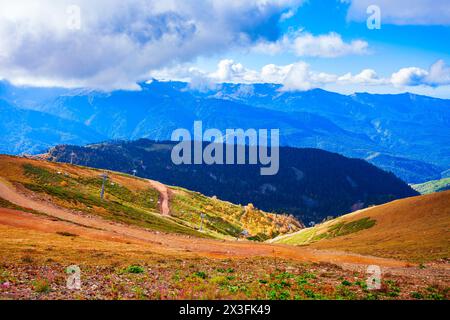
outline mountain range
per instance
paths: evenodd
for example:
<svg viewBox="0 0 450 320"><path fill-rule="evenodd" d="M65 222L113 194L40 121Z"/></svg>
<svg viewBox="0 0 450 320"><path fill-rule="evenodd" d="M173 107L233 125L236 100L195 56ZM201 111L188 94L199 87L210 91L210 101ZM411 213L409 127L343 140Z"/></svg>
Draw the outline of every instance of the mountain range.
<svg viewBox="0 0 450 320"><path fill-rule="evenodd" d="M408 183L418 183L441 178L444 171L450 169L450 100L439 99L410 94L390 95L377 95L362 93L343 95L318 89L301 92L283 91L281 86L272 84L224 84L209 88L197 89L184 82L163 82L155 81L140 84L142 90L105 92L76 89L16 87L4 81L0 83L0 127L3 133L0 142L0 153L18 154L25 153L37 153L57 144L73 144L80 145L114 139L130 140L144 138L155 140L169 140L174 129L183 128L192 130L194 121L202 120L204 128L216 128L222 130L229 128L255 128L280 129L281 144L285 146L318 148L369 161L382 169L392 172Z"/></svg>

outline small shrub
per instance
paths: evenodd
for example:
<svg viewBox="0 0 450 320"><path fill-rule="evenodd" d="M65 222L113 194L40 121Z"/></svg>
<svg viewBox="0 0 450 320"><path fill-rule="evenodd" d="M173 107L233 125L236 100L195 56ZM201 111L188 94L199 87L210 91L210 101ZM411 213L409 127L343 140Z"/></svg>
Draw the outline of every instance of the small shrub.
<svg viewBox="0 0 450 320"><path fill-rule="evenodd" d="M211 278L210 282L214 284L220 285L220 286L228 284L228 279L226 277L222 276L218 276Z"/></svg>
<svg viewBox="0 0 450 320"><path fill-rule="evenodd" d="M145 271L143 267L135 265L132 265L128 267L124 270L127 273L133 274L137 274L144 273L144 271Z"/></svg>
<svg viewBox="0 0 450 320"><path fill-rule="evenodd" d="M423 299L423 295L421 293L417 292L413 292L409 295L413 298L416 299Z"/></svg>
<svg viewBox="0 0 450 320"><path fill-rule="evenodd" d="M278 296L279 300L287 300L290 298L290 294L289 291L282 291Z"/></svg>
<svg viewBox="0 0 450 320"><path fill-rule="evenodd" d="M444 300L444 296L442 294L438 293L432 293L428 295L427 298L431 300Z"/></svg>
<svg viewBox="0 0 450 320"><path fill-rule="evenodd" d="M22 257L21 260L22 262L31 264L32 263L34 262L32 257L28 255L26 255Z"/></svg>
<svg viewBox="0 0 450 320"><path fill-rule="evenodd" d="M194 273L194 276L199 277L197 278L205 279L207 278L207 274L206 273L201 271L198 271Z"/></svg>
<svg viewBox="0 0 450 320"><path fill-rule="evenodd" d="M340 283L344 286L351 286L352 284L352 283L346 280L345 280Z"/></svg>
<svg viewBox="0 0 450 320"><path fill-rule="evenodd" d="M366 290L367 290L367 283L365 281L359 280L355 282L355 285L359 286L361 289Z"/></svg>
<svg viewBox="0 0 450 320"><path fill-rule="evenodd" d="M48 281L48 280L43 279L40 279L33 281L33 287L36 293L47 293L51 291L50 285Z"/></svg>
<svg viewBox="0 0 450 320"><path fill-rule="evenodd" d="M316 295L314 291L310 289L303 289L303 292L306 297L310 299L315 299L316 297Z"/></svg>
<svg viewBox="0 0 450 320"><path fill-rule="evenodd" d="M73 234L68 232L56 232L57 234L62 236L69 237L75 237L79 236L77 234Z"/></svg>

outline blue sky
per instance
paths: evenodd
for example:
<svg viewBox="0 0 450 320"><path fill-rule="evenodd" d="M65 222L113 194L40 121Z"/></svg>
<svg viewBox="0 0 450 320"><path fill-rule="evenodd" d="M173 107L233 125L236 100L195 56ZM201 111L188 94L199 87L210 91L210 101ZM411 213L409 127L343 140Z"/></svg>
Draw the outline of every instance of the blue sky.
<svg viewBox="0 0 450 320"><path fill-rule="evenodd" d="M280 36L289 32L293 29L300 29L315 35L321 35L333 32L339 34L346 43L359 38L369 44L368 52L364 54L350 54L332 58L324 57L299 57L291 52L281 52L275 56L257 52L242 52L242 50L231 50L225 54L218 54L206 59L202 57L196 61L196 65L211 72L216 68L218 60L224 57L240 63L248 68L256 70L267 64L287 65L300 60L309 64L313 69L335 74L344 74L349 72L356 74L365 69L374 69L379 76L388 78L395 72L403 68L415 67L427 70L438 60L450 61L450 24L418 23L411 19L410 23L398 24L392 21L383 22L383 11L381 5L381 29L369 29L365 20L349 20L348 15L351 3L333 0L309 1L300 6L290 18L277 23L276 27L279 31ZM408 86L397 87L387 86L348 85L336 91L350 92L355 91L396 92L409 91L442 97L450 98L450 92L448 88ZM274 29L274 25L266 27ZM328 88L336 89L335 85ZM430 7L434 4L429 1Z"/></svg>
<svg viewBox="0 0 450 320"><path fill-rule="evenodd" d="M138 89L137 82L152 79L191 81L193 87L213 85L218 82L272 82L282 84L285 90L307 90L318 87L343 93L362 91L386 93L412 92L446 98L450 98L450 8L447 0L264 0L202 0L192 1L170 0L100 0L95 2L84 0L61 1L39 0L34 2L2 0L0 6L0 78L19 85L77 87L86 87L106 90L121 89ZM381 30L370 30L367 26L367 7L375 4L380 11Z"/></svg>

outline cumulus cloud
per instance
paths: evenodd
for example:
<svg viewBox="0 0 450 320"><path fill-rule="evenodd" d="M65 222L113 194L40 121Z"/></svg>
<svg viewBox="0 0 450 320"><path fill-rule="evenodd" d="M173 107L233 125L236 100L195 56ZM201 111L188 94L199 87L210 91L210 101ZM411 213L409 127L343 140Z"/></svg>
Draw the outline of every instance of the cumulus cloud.
<svg viewBox="0 0 450 320"><path fill-rule="evenodd" d="M188 66L179 66L151 72L152 77L162 80L180 80L190 82L192 87L205 88L210 88L216 84L229 82L246 84L261 83L273 83L283 85L283 90L304 91L329 85L342 86L355 85L362 87L388 86L393 87L410 87L421 86L434 87L450 85L450 68L440 59L427 70L415 67L402 68L388 77L380 77L374 69L365 69L356 74L348 73L341 75L332 74L312 69L310 65L302 61L282 66L271 64L265 65L259 70L252 70L230 59L225 59L219 62L216 71L208 72Z"/></svg>
<svg viewBox="0 0 450 320"><path fill-rule="evenodd" d="M342 39L340 35L336 33L332 33L315 37L308 33L304 33L295 38L293 45L293 49L298 56L328 57L335 57L354 54L363 54L367 53L368 43L361 40L355 40L349 43L345 43Z"/></svg>
<svg viewBox="0 0 450 320"><path fill-rule="evenodd" d="M350 3L347 18L352 21L358 21L362 22L366 20L368 16L366 10L371 5L376 5L380 7L381 13L382 23L401 25L450 25L450 6L448 0L379 0L375 1L371 0L342 0L342 2Z"/></svg>
<svg viewBox="0 0 450 320"><path fill-rule="evenodd" d="M236 63L230 59L225 59L219 62L217 70L213 73L208 76L219 82L242 82L246 83L257 82L259 76L257 72L246 68L240 63Z"/></svg>
<svg viewBox="0 0 450 320"><path fill-rule="evenodd" d="M250 0L246 1L234 0L203 0L195 1L173 0L97 0L64 0L56 1L48 0L30 1L0 0L0 78L5 78L15 83L40 85L84 86L110 89L136 87L136 82L145 79L148 70L160 68L174 64L192 60L198 56L214 54L229 49L234 46L247 46L264 39L274 41L279 37L276 28L264 28L267 24L280 19L282 15L301 4L302 0ZM81 29L72 29L67 27L73 13L67 10L70 5L77 5L81 10Z"/></svg>
<svg viewBox="0 0 450 320"><path fill-rule="evenodd" d="M401 68L397 73L392 74L391 81L394 85L399 86L415 86L423 84L428 74L426 70L420 68L414 67L409 67L407 68Z"/></svg>
<svg viewBox="0 0 450 320"><path fill-rule="evenodd" d="M429 85L434 87L438 86L449 85L450 83L450 67L446 65L444 61L443 60L439 60L431 66L427 76L426 80Z"/></svg>
<svg viewBox="0 0 450 320"><path fill-rule="evenodd" d="M427 70L415 67L402 68L397 72L392 75L391 80L392 84L399 86L418 86L422 85L434 87L442 86L450 84L450 67L447 66L443 60L438 60Z"/></svg>
<svg viewBox="0 0 450 320"><path fill-rule="evenodd" d="M184 67L180 66L170 69L158 70L151 72L151 76L160 80L179 80L191 82L193 80L203 88L207 83L210 87L212 83L240 83L244 84L263 83L267 83L282 84L284 90L303 91L323 86L327 84L340 82L339 77L336 75L323 72L319 72L311 69L310 65L302 61L291 64L280 66L273 64L264 65L260 70L254 70L246 68L245 66L230 59L224 59L219 62L216 70L212 72L205 72L198 69L187 66Z"/></svg>
<svg viewBox="0 0 450 320"><path fill-rule="evenodd" d="M273 42L261 41L254 46L253 51L274 54L287 51L291 52L300 57L320 57L331 58L349 55L360 55L367 54L369 45L366 41L360 40L354 40L350 42L345 42L340 35L334 32L327 34L315 36L307 32L300 31L294 32L290 32L277 41Z"/></svg>
<svg viewBox="0 0 450 320"><path fill-rule="evenodd" d="M387 79L380 78L377 74L375 70L371 69L364 69L366 70L362 70L359 74L353 75L351 74L353 73L348 73L338 78L338 82L344 84L351 84L374 85L380 85L385 84L389 82Z"/></svg>

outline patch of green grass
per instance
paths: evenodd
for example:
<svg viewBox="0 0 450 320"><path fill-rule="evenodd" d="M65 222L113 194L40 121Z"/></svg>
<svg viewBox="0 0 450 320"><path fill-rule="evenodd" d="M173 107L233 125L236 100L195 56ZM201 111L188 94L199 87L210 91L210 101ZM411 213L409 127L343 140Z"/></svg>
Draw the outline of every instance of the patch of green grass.
<svg viewBox="0 0 450 320"><path fill-rule="evenodd" d="M319 232L319 228L315 227L303 230L291 236L281 239L276 242L280 243L296 245L305 245L310 243L319 241L323 239L329 239L341 236L343 236L358 232L362 230L368 229L372 227L376 224L376 220L371 219L370 217L366 217L355 221L347 222L338 222L332 225L324 232L317 234Z"/></svg>
<svg viewBox="0 0 450 320"><path fill-rule="evenodd" d="M51 172L50 171L40 167L34 166L30 164L24 164L23 166L25 175L39 181L42 184L59 184L64 181L62 174L55 173Z"/></svg>
<svg viewBox="0 0 450 320"><path fill-rule="evenodd" d="M207 274L206 272L198 271L194 273L194 276L202 279L206 279L207 278Z"/></svg>
<svg viewBox="0 0 450 320"><path fill-rule="evenodd" d="M423 299L424 297L422 293L418 292L411 292L410 296L415 299Z"/></svg>
<svg viewBox="0 0 450 320"><path fill-rule="evenodd" d="M305 229L291 236L283 238L278 241L280 243L296 245L300 245L309 243L309 241L314 235L317 229L313 228L308 228L310 229Z"/></svg>
<svg viewBox="0 0 450 320"><path fill-rule="evenodd" d="M158 206L159 194L156 190L149 188L145 190L137 192L133 192L117 183L112 183L111 181L107 181L105 185L105 193L112 196L120 201L124 203L132 204L135 206L153 211L158 211ZM100 190L102 185L102 179L98 178L81 178L76 181L83 185L87 185L92 187L96 190Z"/></svg>
<svg viewBox="0 0 450 320"><path fill-rule="evenodd" d="M222 286L229 284L229 279L226 278L228 277L222 276L216 276L210 279L210 283L216 284Z"/></svg>
<svg viewBox="0 0 450 320"><path fill-rule="evenodd" d="M125 273L136 274L140 274L145 272L145 269L143 267L136 265L133 265L129 266L123 270Z"/></svg>
<svg viewBox="0 0 450 320"><path fill-rule="evenodd" d="M365 300L378 300L379 298L379 297L378 293L367 293L367 294L364 299Z"/></svg>
<svg viewBox="0 0 450 320"><path fill-rule="evenodd" d="M367 288L367 284L366 281L359 280L355 282L355 285L359 286L359 287L365 291L366 291L368 287Z"/></svg>
<svg viewBox="0 0 450 320"><path fill-rule="evenodd" d="M434 300L444 300L444 295L439 293L432 293L428 295L427 294L427 299Z"/></svg>
<svg viewBox="0 0 450 320"><path fill-rule="evenodd" d="M328 228L327 232L318 236L314 237L313 240L319 240L323 238L327 238L328 239L337 237L347 235L358 232L362 230L368 229L372 227L376 224L376 220L372 220L369 216L355 221L347 222L340 222L335 224Z"/></svg>
<svg viewBox="0 0 450 320"><path fill-rule="evenodd" d="M340 283L344 286L350 286L353 284L347 280L345 280Z"/></svg>
<svg viewBox="0 0 450 320"><path fill-rule="evenodd" d="M310 289L303 288L302 291L306 298L311 299L318 299L319 297L314 290Z"/></svg>
<svg viewBox="0 0 450 320"><path fill-rule="evenodd" d="M296 280L298 284L306 284L310 281L309 280L315 279L317 278L315 274L310 272L306 272L296 277Z"/></svg>
<svg viewBox="0 0 450 320"><path fill-rule="evenodd" d="M272 290L267 293L267 298L270 300L288 300L290 297L290 292L286 290L280 292L276 290Z"/></svg>
<svg viewBox="0 0 450 320"><path fill-rule="evenodd" d="M422 194L430 194L435 192L439 192L447 190L450 190L450 178L443 178L443 179L426 182L425 183L412 185L412 188Z"/></svg>

